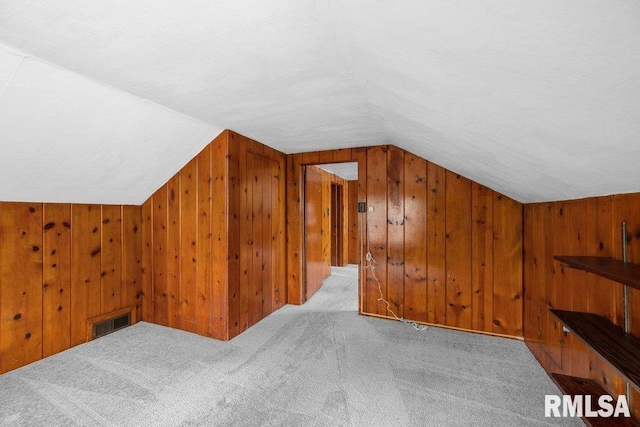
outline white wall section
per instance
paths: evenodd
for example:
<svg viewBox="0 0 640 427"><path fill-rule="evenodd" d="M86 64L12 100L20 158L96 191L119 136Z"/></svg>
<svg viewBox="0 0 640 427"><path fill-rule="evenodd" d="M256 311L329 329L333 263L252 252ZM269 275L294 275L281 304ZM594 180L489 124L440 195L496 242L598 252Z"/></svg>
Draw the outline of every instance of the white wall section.
<svg viewBox="0 0 640 427"><path fill-rule="evenodd" d="M228 127L287 153L392 143L524 202L551 200L640 191L640 113L640 4L635 0L543 0L529 3L513 0L343 1L248 0L207 2L125 1L36 0L25 2L0 0L0 87L0 200L32 200L140 203L221 130Z"/></svg>

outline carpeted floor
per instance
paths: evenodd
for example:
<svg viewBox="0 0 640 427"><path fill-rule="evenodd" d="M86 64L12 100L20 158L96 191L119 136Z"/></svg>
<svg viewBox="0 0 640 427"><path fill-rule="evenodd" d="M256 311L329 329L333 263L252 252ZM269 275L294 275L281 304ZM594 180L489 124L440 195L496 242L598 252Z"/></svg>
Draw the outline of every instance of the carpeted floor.
<svg viewBox="0 0 640 427"><path fill-rule="evenodd" d="M341 426L454 426L471 425L504 426L583 425L578 419L544 419L544 394L561 394L520 341L452 331L433 327L421 333L399 322L357 315L357 269L352 266L335 269L320 291L303 307L286 306L229 342L222 342L144 322L9 373L0 376L0 425L167 426L186 425L229 426L303 426L312 425Z"/></svg>

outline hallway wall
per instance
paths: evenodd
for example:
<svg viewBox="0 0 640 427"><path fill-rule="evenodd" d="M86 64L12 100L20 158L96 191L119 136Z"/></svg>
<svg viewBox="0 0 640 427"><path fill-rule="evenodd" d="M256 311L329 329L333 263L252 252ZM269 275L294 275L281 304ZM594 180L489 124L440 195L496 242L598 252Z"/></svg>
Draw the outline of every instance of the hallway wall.
<svg viewBox="0 0 640 427"><path fill-rule="evenodd" d="M288 275L289 303L302 304L306 299L299 281L303 274L302 197L302 166L311 164L358 161L358 201L366 203L369 212L362 214L369 249L376 260L375 275L380 281L380 290L370 268L363 273L360 296L362 313L382 317L394 317L379 298L381 293L397 316L416 321L456 328L518 337L522 337L522 204L394 146L371 147L287 155Z"/></svg>

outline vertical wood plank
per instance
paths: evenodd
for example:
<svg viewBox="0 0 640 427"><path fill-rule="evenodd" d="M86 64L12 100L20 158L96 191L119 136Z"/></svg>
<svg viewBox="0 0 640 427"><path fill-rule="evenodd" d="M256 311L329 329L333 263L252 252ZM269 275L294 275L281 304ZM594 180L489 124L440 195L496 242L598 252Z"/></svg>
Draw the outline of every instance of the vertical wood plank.
<svg viewBox="0 0 640 427"><path fill-rule="evenodd" d="M226 175L229 182L227 201L228 234L227 238L229 243L227 257L228 267L228 303L229 323L228 334L230 338L242 332L240 315L241 307L241 252L242 248L241 233L242 210L241 201L243 184L242 179L244 171L240 168L240 161L242 152L236 135L230 132L228 138L227 169Z"/></svg>
<svg viewBox="0 0 640 427"><path fill-rule="evenodd" d="M212 237L211 243L212 271L212 335L217 338L226 339L239 333L239 326L238 322L239 310L237 302L240 295L230 289L231 282L236 283L239 277L232 277L232 266L238 263L239 259L232 256L230 245L232 235L236 237L234 241L238 244L239 217L234 223L232 214L229 210L231 197L239 199L240 185L238 181L237 169L238 161L236 152L230 152L229 133L225 132L216 138L212 144L212 175L213 179L211 189L212 205L211 229Z"/></svg>
<svg viewBox="0 0 640 427"><path fill-rule="evenodd" d="M498 193L494 193L493 205L494 219L494 251L493 318L494 332L515 336L522 336L522 232L522 207L520 203Z"/></svg>
<svg viewBox="0 0 640 427"><path fill-rule="evenodd" d="M287 300L287 281L286 262L287 258L283 255L286 253L286 243L285 239L286 233L286 204L285 200L286 194L286 183L285 176L286 162L284 154L278 153L279 161L276 166L272 180L277 191L274 200L277 204L277 208L274 213L272 222L274 234L277 240L275 256L276 268L274 282L276 285L272 299L272 310L278 310Z"/></svg>
<svg viewBox="0 0 640 427"><path fill-rule="evenodd" d="M405 248L404 229L405 225L404 192L404 151L394 147L389 147L387 154L387 259L387 300L393 313L399 317L404 317L405 269Z"/></svg>
<svg viewBox="0 0 640 427"><path fill-rule="evenodd" d="M180 184L182 172L180 172L170 179L167 185L167 248L167 276L168 298L168 326L175 328L179 328L181 323L180 319L181 299L181 271L180 260L181 246L180 213L180 203L181 195Z"/></svg>
<svg viewBox="0 0 640 427"><path fill-rule="evenodd" d="M154 193L153 198L154 207L153 214L153 283L154 289L153 293L154 305L154 323L165 326L169 326L169 292L167 274L167 259L168 255L167 244L167 224L168 218L167 187L168 186L164 185Z"/></svg>
<svg viewBox="0 0 640 427"><path fill-rule="evenodd" d="M347 262L350 264L359 264L359 227L358 229L359 216L357 208L358 200L358 180L348 181L348 202L347 206L348 216L348 258Z"/></svg>
<svg viewBox="0 0 640 427"><path fill-rule="evenodd" d="M180 198L179 202L180 216L180 277L181 289L179 305L181 329L192 332L197 332L197 308L198 292L196 280L197 274L197 259L198 255L197 240L198 213L197 202L197 159L193 158L181 171L180 178Z"/></svg>
<svg viewBox="0 0 640 427"><path fill-rule="evenodd" d="M122 279L122 222L121 211L122 207L118 205L102 205L101 271L101 314L105 314L122 308Z"/></svg>
<svg viewBox="0 0 640 427"><path fill-rule="evenodd" d="M0 202L0 234L2 241L0 248L0 337L0 374L42 358L42 305L43 301L42 282L43 255L42 240L43 213L41 204Z"/></svg>
<svg viewBox="0 0 640 427"><path fill-rule="evenodd" d="M468 179L448 171L446 178L446 237L447 241L445 250L446 262L446 302L447 308L446 325L464 328L471 328L471 295L472 291L471 282L471 183Z"/></svg>
<svg viewBox="0 0 640 427"><path fill-rule="evenodd" d="M472 186L472 228L471 232L472 240L471 256L472 270L472 297L471 301L472 309L472 329L489 332L493 331L493 286L494 282L493 267L493 191L474 182Z"/></svg>
<svg viewBox="0 0 640 427"><path fill-rule="evenodd" d="M274 204L273 171L275 162L264 158L262 160L263 171L262 186L263 190L261 196L263 200L262 213L260 220L262 224L261 228L263 245L262 246L261 281L261 319L272 313L272 305L273 289L276 285L274 278L274 274L273 255L277 255L274 250L277 244L276 237L272 225L272 218L277 207L277 186L275 189L276 202Z"/></svg>
<svg viewBox="0 0 640 427"><path fill-rule="evenodd" d="M122 297L122 307L134 307L134 321L138 321L141 317L142 313L142 277L142 227L141 223L142 209L140 206L127 206L122 206Z"/></svg>
<svg viewBox="0 0 640 427"><path fill-rule="evenodd" d="M316 165L321 163L320 160L320 153L316 151L317 152L310 152L302 153L302 164L307 165Z"/></svg>
<svg viewBox="0 0 640 427"><path fill-rule="evenodd" d="M536 256L540 256L542 252L539 232L536 228L536 219L539 219L540 204L524 205L523 212L523 234L529 237L523 241L523 256L524 262L523 267L524 281L527 286L524 290L523 296L524 300L524 315L523 319L524 323L524 338L532 352L539 359L538 349L541 335L538 308L538 304L541 288L540 284L542 280L539 267ZM474 183L474 212L477 208L477 200L475 194L477 189ZM474 239L474 259L476 258L475 253L476 242ZM474 225L476 222L477 214L474 213ZM478 262L474 261L474 267ZM474 271L474 281L476 274ZM533 286L528 284L536 284Z"/></svg>
<svg viewBox="0 0 640 427"><path fill-rule="evenodd" d="M142 244L141 273L142 320L149 322L154 322L154 307L153 258L153 209L154 207L153 196L143 203L141 210L141 235Z"/></svg>
<svg viewBox="0 0 640 427"><path fill-rule="evenodd" d="M612 224L613 220L613 205L611 196L584 199L584 205L586 209L585 223L586 231L585 247L581 254L595 256L614 257L616 256L613 244ZM616 310L620 303L621 293L611 291L612 284L609 280L594 274L586 274L586 292L587 306L585 311L598 314L614 322L616 321ZM605 385L607 391L611 393L624 394L624 382L600 356L591 351L587 351L588 358L586 362L589 369L589 377L596 380Z"/></svg>
<svg viewBox="0 0 640 427"><path fill-rule="evenodd" d="M567 202L563 201L552 204L555 210L554 215L554 228L557 232L554 236L553 253L558 253L563 254L570 253L571 246L566 232L569 228L568 220L565 216L566 206ZM553 308L571 310L571 294L563 291L571 285L565 276L572 273L570 269L565 268L556 262L553 267L555 272L553 281L552 300ZM571 357L569 340L571 339L567 334L562 332L562 326L554 317L553 324L553 328L558 342L560 346L561 358L561 373L571 375Z"/></svg>
<svg viewBox="0 0 640 427"><path fill-rule="evenodd" d="M558 321L547 309L546 314L547 337L544 349L560 372L563 366L562 355L562 346L564 339L562 328ZM562 229L557 221L558 214L558 210L555 203L545 203L543 209L543 220L542 218L545 253L548 254L561 253L556 246L556 239L560 234ZM560 279L561 271L553 260L545 257L545 282L547 285L545 291L545 301L548 305L548 308L560 308L558 305L558 292L556 286L556 281Z"/></svg>
<svg viewBox="0 0 640 427"><path fill-rule="evenodd" d="M351 148L344 148L346 149L341 149L333 150L333 161L336 162L350 162L354 161L354 156Z"/></svg>
<svg viewBox="0 0 640 427"><path fill-rule="evenodd" d="M241 148L241 153L245 153L241 165L241 175L242 179L241 190L240 210L242 221L240 225L240 264L239 305L240 311L239 315L240 329L241 332L248 328L250 319L249 309L250 301L253 259L253 218L252 219L253 195L252 176L251 172L256 167L253 163L254 157L247 153L245 149Z"/></svg>
<svg viewBox="0 0 640 427"><path fill-rule="evenodd" d="M405 287L404 291L405 317L411 320L422 322L427 322L427 175L427 161L406 152L404 162L405 181L404 192L405 222L404 231Z"/></svg>
<svg viewBox="0 0 640 427"><path fill-rule="evenodd" d="M593 198L587 202L586 209L586 220L588 221L586 230L587 238L586 236L587 244L584 251L584 255L611 257L616 258L616 254L613 246L612 224L613 220L613 208L611 196ZM614 292L607 292L608 284L608 280L592 273L587 276L587 306L587 311L602 315L612 321L616 322L616 311L618 295Z"/></svg>
<svg viewBox="0 0 640 427"><path fill-rule="evenodd" d="M70 348L71 310L71 206L67 204L54 204L46 203L43 209L44 222L43 231L43 274L44 278L43 289L43 358Z"/></svg>
<svg viewBox="0 0 640 427"><path fill-rule="evenodd" d="M387 196L386 181L387 173L386 146L368 148L367 154L367 206L369 210L366 215L367 229L367 249L373 256L375 264L367 270L365 286L365 306L364 311L369 313L387 316L392 314L387 312L385 304L379 298L387 299L387 268L386 264L387 254Z"/></svg>
<svg viewBox="0 0 640 427"><path fill-rule="evenodd" d="M287 156L287 165L286 170L287 182L286 186L287 200L286 206L287 214L286 220L287 228L286 242L287 254L287 303L298 305L302 303L302 291L303 282L302 269L304 244L303 235L303 197L302 190L303 182L301 160L303 155L297 154Z"/></svg>
<svg viewBox="0 0 640 427"><path fill-rule="evenodd" d="M263 203L264 179L265 172L264 159L260 157L249 154L247 161L248 186L252 188L248 193L248 203L250 203L250 219L252 227L252 231L250 235L252 253L249 280L246 284L249 291L249 326L251 326L262 318L263 302L262 304L264 279L263 270L263 258L264 250L268 247L264 237L263 221L264 207Z"/></svg>
<svg viewBox="0 0 640 427"><path fill-rule="evenodd" d="M334 150L325 150L317 152L317 164L321 164L334 163Z"/></svg>
<svg viewBox="0 0 640 427"><path fill-rule="evenodd" d="M427 251L428 267L427 276L428 280L427 297L427 319L429 323L445 324L446 320L446 261L445 257L446 251L446 223L445 219L446 207L446 185L447 175L445 169L432 163L428 163L427 223Z"/></svg>
<svg viewBox="0 0 640 427"><path fill-rule="evenodd" d="M217 323L222 323L223 315L221 305L214 306L212 299L212 236L212 196L211 192L212 184L212 160L211 153L213 144L209 144L197 157L197 245L196 268L197 276L196 280L197 292L196 308L197 326L197 333L206 336L213 336L213 319L217 319ZM219 203L223 210L222 219L225 219L226 208L225 203ZM216 244L221 245L222 236L218 236L219 240ZM222 329L226 331L226 318ZM218 337L224 335L218 330ZM222 300L227 296L223 296L218 299ZM224 177L221 178L224 184ZM215 302L219 304L220 300Z"/></svg>
<svg viewBox="0 0 640 427"><path fill-rule="evenodd" d="M87 320L101 314L101 250L101 239L102 217L100 205L83 205L73 204L72 209L72 242L71 246L72 256L71 264L72 268L71 275L71 330L70 345L74 346L87 341Z"/></svg>

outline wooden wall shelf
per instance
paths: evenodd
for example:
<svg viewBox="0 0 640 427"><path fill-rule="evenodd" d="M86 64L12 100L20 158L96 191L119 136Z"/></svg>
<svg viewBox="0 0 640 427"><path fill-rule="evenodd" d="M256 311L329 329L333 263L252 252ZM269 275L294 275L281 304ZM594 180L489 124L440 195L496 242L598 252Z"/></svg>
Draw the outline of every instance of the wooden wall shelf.
<svg viewBox="0 0 640 427"><path fill-rule="evenodd" d="M580 395L590 395L594 404L595 404L600 396L609 394L594 380L574 377L555 373L550 376L556 384L561 390L565 394L573 396ZM583 418L586 424L593 427L608 426L637 426L637 419L621 417L613 418ZM592 408L596 410L600 408Z"/></svg>
<svg viewBox="0 0 640 427"><path fill-rule="evenodd" d="M595 314L552 309L549 311L589 347L598 354L632 385L640 391L640 340L629 333L625 333L623 329L604 318Z"/></svg>
<svg viewBox="0 0 640 427"><path fill-rule="evenodd" d="M628 263L610 258L590 256L554 256L555 259L570 267L583 270L635 288L640 290L640 265L636 264Z"/></svg>

